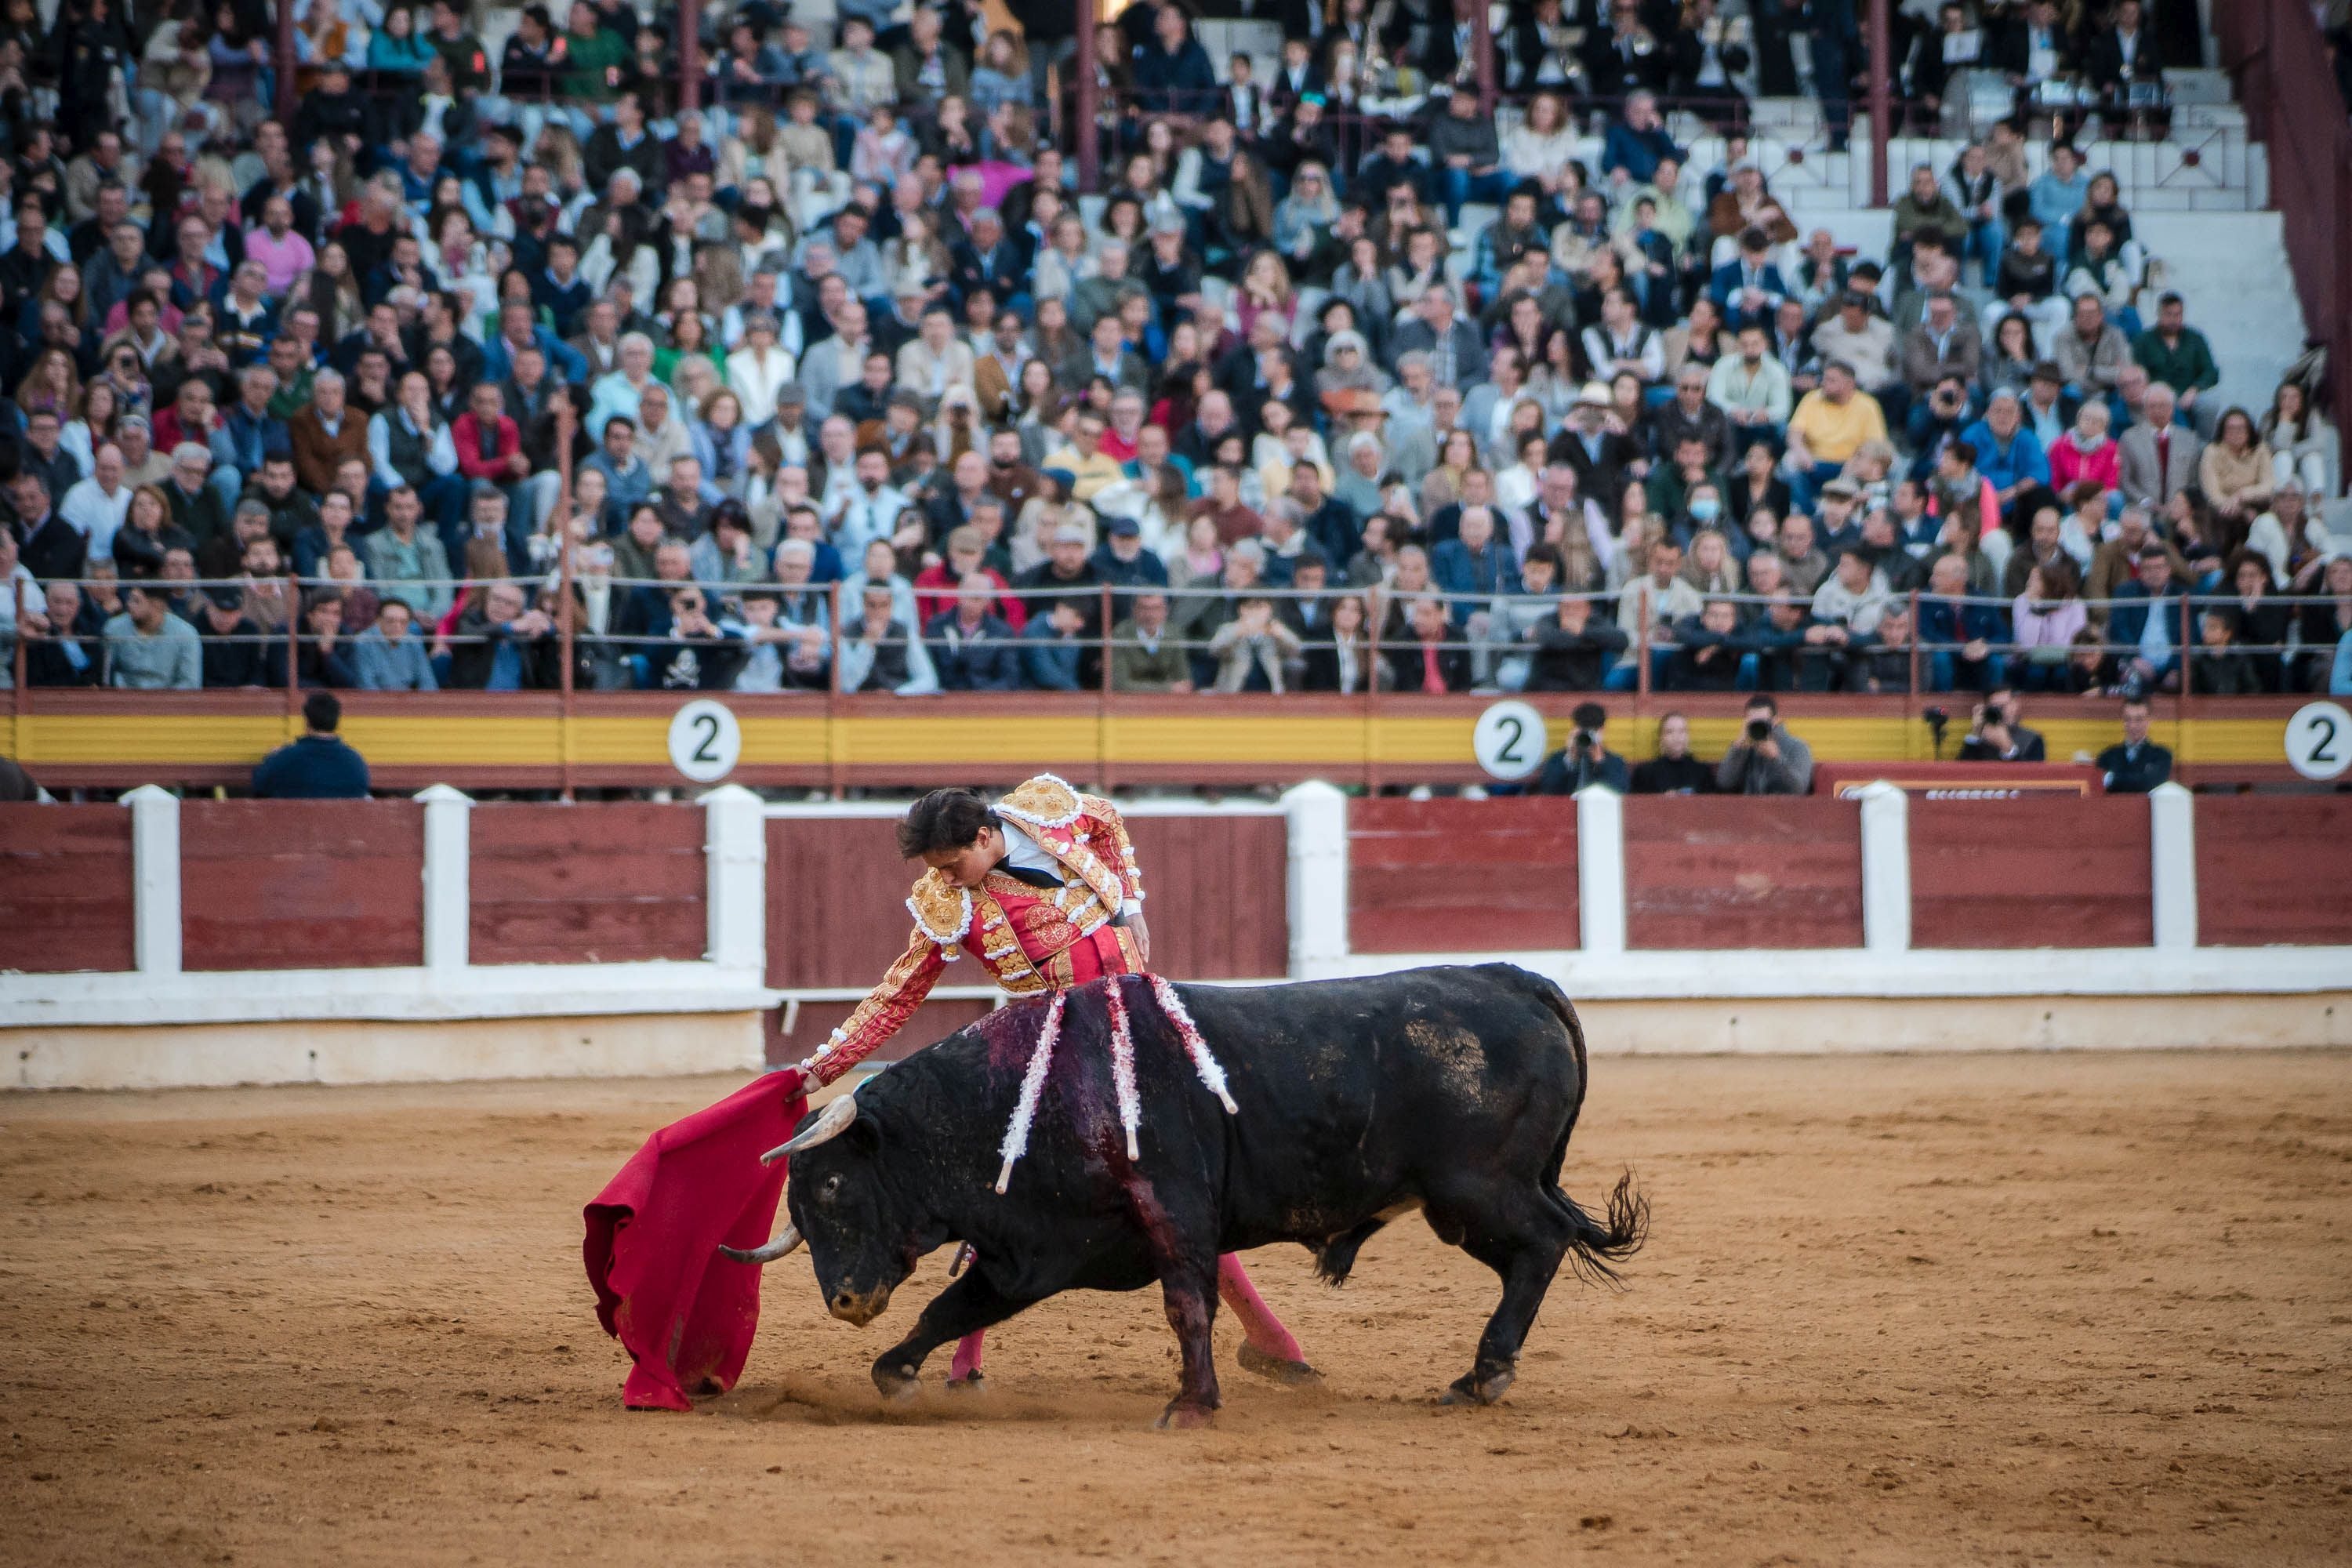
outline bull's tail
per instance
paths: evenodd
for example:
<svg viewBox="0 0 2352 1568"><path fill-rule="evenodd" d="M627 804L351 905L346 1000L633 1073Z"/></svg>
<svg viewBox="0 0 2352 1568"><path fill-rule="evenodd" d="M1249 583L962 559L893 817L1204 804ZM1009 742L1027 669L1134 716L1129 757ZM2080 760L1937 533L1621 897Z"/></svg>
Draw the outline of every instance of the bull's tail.
<svg viewBox="0 0 2352 1568"><path fill-rule="evenodd" d="M1637 1187L1630 1169L1622 1174L1607 1200L1605 1223L1596 1220L1555 1186L1553 1191L1571 1223L1570 1260L1580 1277L1592 1283L1617 1284L1620 1279L1613 1266L1632 1257L1646 1241L1650 1219L1650 1203Z"/></svg>
<svg viewBox="0 0 2352 1568"><path fill-rule="evenodd" d="M1649 1200L1637 1189L1631 1171L1623 1173L1605 1205L1606 1222L1597 1221L1565 1194L1559 1184L1570 1141L1589 1085L1587 1047L1580 1019L1571 1002L1558 984L1547 978L1520 969L1523 984L1560 1021L1568 1035L1577 1073L1576 1094L1552 1151L1546 1177L1549 1188L1571 1222L1570 1261L1580 1277L1595 1283L1616 1284L1620 1279L1612 1266L1634 1255L1646 1240L1650 1216Z"/></svg>

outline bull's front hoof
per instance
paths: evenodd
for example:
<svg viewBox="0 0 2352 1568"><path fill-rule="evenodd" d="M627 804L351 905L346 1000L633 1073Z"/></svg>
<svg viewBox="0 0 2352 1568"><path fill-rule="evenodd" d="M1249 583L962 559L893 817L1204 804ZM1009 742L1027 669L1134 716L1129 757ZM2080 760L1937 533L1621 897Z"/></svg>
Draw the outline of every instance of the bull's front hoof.
<svg viewBox="0 0 2352 1568"><path fill-rule="evenodd" d="M919 1386L919 1366L914 1363L886 1358L873 1364L871 1375L877 1391L886 1398L898 1402L913 1398Z"/></svg>
<svg viewBox="0 0 2352 1568"><path fill-rule="evenodd" d="M1475 1373L1455 1380L1440 1402L1448 1405L1491 1405L1498 1401L1515 1380L1515 1372L1506 1369L1482 1376Z"/></svg>
<svg viewBox="0 0 2352 1568"><path fill-rule="evenodd" d="M1203 1428L1213 1424L1215 1407L1189 1403L1181 1397L1171 1402L1156 1424L1160 1430Z"/></svg>
<svg viewBox="0 0 2352 1568"><path fill-rule="evenodd" d="M1238 1361L1241 1367L1251 1373L1288 1387L1307 1387L1319 1385L1323 1382L1322 1374L1307 1363L1280 1357L1265 1352L1244 1341L1239 1351Z"/></svg>

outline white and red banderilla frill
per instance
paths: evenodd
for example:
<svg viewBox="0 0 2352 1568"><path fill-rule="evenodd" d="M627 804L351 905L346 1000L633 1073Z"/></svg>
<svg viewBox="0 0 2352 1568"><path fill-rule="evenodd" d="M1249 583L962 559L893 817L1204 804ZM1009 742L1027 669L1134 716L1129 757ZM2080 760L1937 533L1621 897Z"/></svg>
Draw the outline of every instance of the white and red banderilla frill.
<svg viewBox="0 0 2352 1568"><path fill-rule="evenodd" d="M1176 1033L1201 1079L1230 1115L1238 1111L1222 1069L1172 985L1163 976L1110 976L1104 989L1110 1024L1110 1049L1114 1091L1129 1161L1139 1159L1140 1096L1137 1085L1133 1035L1122 989L1129 979L1140 979L1149 985L1160 1012ZM1060 1032L1067 992L1054 994L1024 1075L1017 1101L1000 1150L1003 1162L994 1187L1000 1195L1007 1191L1013 1167L1024 1153Z"/></svg>

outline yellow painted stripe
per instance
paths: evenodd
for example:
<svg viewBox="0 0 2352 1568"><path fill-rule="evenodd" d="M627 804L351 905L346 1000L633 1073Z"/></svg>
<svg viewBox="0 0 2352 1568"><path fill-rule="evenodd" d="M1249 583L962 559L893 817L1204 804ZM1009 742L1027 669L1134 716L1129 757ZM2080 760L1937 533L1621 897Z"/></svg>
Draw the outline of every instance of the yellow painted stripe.
<svg viewBox="0 0 2352 1568"><path fill-rule="evenodd" d="M933 710L828 719L823 712L743 717L743 763L756 766L996 764L1037 765L1232 763L1360 769L1369 758L1382 765L1469 763L1475 713L1289 716L1279 713L1118 715L1080 702L1066 714L998 719ZM558 715L351 715L343 732L373 762L396 766L557 766L566 752L581 765L659 766L668 760L667 716L577 714L567 731ZM299 719L282 715L14 715L0 710L0 752L27 764L247 764L299 732ZM1930 732L1923 721L1887 716L1801 718L1790 726L1823 763L1926 761L1934 755ZM2151 733L2186 763L2272 763L2284 761L2283 718L2156 721ZM2092 756L2121 738L2116 721L2035 715L2053 762ZM1636 761L1655 754L1656 719L1625 719L1612 727L1612 744ZM1703 718L1691 721L1695 751L1717 756L1738 736L1738 718ZM1954 700L1944 751L1950 757L1968 727L1966 694ZM1547 725L1551 747L1565 743L1570 722L1556 717Z"/></svg>

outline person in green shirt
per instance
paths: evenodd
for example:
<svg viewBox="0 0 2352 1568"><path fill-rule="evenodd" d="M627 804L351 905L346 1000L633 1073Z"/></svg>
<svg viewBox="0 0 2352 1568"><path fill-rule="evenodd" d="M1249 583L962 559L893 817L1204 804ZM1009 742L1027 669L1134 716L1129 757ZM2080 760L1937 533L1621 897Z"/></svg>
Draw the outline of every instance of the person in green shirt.
<svg viewBox="0 0 2352 1568"><path fill-rule="evenodd" d="M568 23L567 55L571 68L562 79L564 94L599 103L611 101L620 90L622 75L630 57L629 40L621 34L602 29L595 9L583 0L576 0L571 10Z"/></svg>
<svg viewBox="0 0 2352 1568"><path fill-rule="evenodd" d="M2205 335L2185 326L2185 305L2179 294L2167 291L2159 300L2157 326L2140 334L2134 343L2134 360L2147 372L2150 381L2174 389L2179 411L2205 426L2197 407L2200 392L2217 386L2221 376Z"/></svg>

